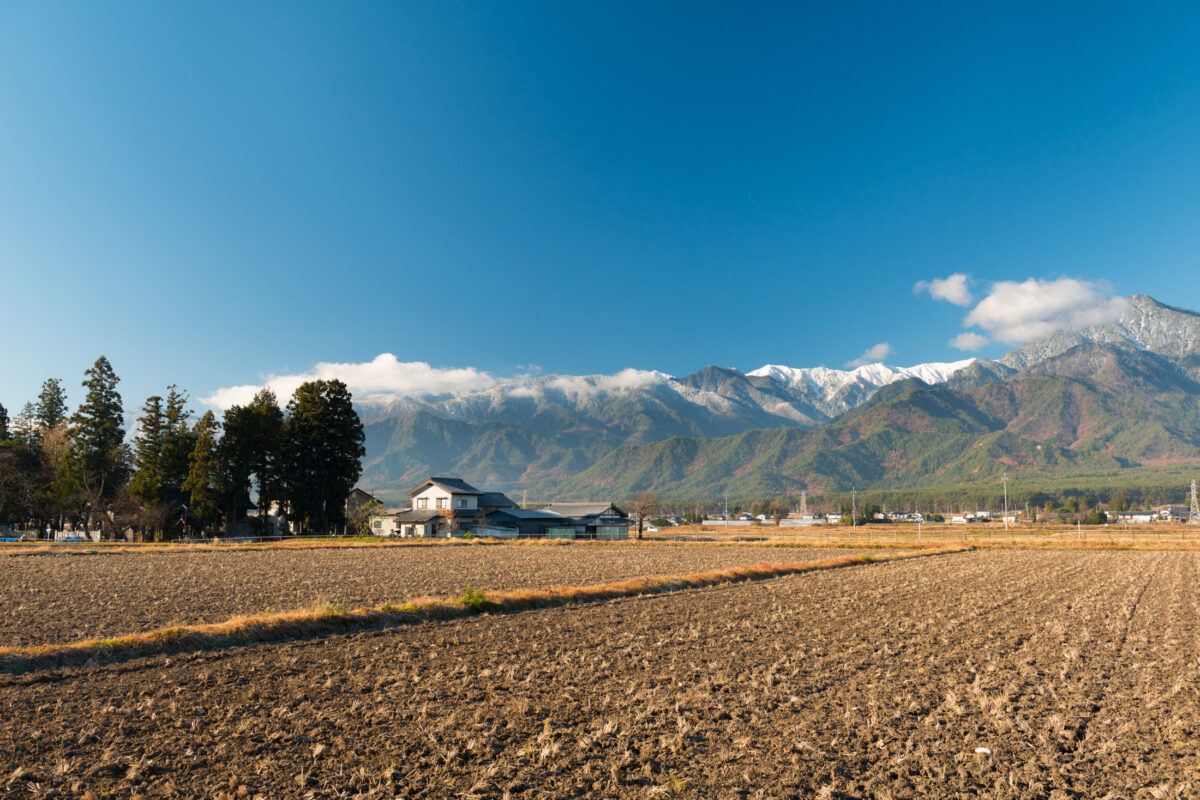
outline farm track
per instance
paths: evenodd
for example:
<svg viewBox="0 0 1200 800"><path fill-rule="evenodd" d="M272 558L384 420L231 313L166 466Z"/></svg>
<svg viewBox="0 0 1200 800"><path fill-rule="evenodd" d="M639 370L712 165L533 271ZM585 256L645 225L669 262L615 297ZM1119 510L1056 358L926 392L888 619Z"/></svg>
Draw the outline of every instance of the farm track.
<svg viewBox="0 0 1200 800"><path fill-rule="evenodd" d="M338 637L0 679L0 774L0 794L27 796L98 794L164 796L452 797L555 797L1168 798L1200 795L1198 684L1200 619L1196 553L985 551L816 572L767 581Z"/></svg>
<svg viewBox="0 0 1200 800"><path fill-rule="evenodd" d="M655 545L651 546L589 544L580 546L392 547L321 549L269 549L238 551L121 552L0 555L0 645L38 645L128 634L181 624L223 621L237 615L315 607L326 604L354 607L398 603L425 596L457 595L469 584L482 591L601 583L638 576L687 573L767 562L815 561L854 553L846 550L784 547Z"/></svg>

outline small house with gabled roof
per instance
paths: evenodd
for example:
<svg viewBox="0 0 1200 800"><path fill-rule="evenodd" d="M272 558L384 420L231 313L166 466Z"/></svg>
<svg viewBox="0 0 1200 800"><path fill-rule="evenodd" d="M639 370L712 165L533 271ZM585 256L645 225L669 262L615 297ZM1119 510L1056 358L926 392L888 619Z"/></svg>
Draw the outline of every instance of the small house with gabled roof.
<svg viewBox="0 0 1200 800"><path fill-rule="evenodd" d="M431 476L408 491L408 507L402 510L389 510L373 518L371 526L375 535L410 537L446 537L471 532L480 535L504 538L531 537L562 538L628 539L628 515L611 503L555 504L540 510L520 509L505 493L480 490L458 477Z"/></svg>

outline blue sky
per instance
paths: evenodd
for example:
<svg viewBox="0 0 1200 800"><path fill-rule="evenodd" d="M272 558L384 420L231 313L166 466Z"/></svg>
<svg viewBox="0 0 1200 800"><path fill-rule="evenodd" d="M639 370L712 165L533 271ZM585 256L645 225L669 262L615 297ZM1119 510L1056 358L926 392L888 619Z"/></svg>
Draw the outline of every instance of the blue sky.
<svg viewBox="0 0 1200 800"><path fill-rule="evenodd" d="M172 382L199 396L326 362L369 362L377 356L491 372L613 372L629 366L685 374L710 362L750 370L765 363L842 366L882 343L896 365L965 357L948 342L964 331L963 319L996 282L1073 278L1100 295L1144 292L1175 305L1200 308L1200 6L1166 3L1042 8L1043 4L712 4L454 3L9 3L0 8L0 297L0 402L15 411L49 375L63 378L75 403L83 370L102 352L113 362L129 409ZM966 275L973 304L956 305L913 292L914 283ZM996 357L1013 346L990 337L975 353Z"/></svg>

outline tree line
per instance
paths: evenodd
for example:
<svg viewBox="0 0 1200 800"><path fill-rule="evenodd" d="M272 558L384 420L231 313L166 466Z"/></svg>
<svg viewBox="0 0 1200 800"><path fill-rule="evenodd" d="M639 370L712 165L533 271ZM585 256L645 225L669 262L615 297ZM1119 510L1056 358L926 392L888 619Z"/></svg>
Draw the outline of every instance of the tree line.
<svg viewBox="0 0 1200 800"><path fill-rule="evenodd" d="M313 380L299 386L282 409L274 393L264 388L248 404L231 406L220 420L209 410L193 421L186 394L172 384L164 396L149 396L140 411L131 439L126 439L124 406L117 388L119 379L103 355L85 372L83 401L69 417L66 393L59 378L46 379L40 394L14 417L0 404L0 524L53 532L66 529L99 532L102 538L120 538L130 534L137 540L157 540L188 534L266 533L269 512L291 533L337 532L346 526L346 500L361 473L365 434L346 385L338 380ZM251 517L246 512L256 504L260 513Z"/></svg>

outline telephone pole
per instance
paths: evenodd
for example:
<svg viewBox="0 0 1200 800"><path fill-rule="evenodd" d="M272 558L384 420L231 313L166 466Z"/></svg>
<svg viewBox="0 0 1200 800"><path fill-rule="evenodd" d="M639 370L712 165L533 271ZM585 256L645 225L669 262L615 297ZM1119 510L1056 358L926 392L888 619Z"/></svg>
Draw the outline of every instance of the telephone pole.
<svg viewBox="0 0 1200 800"><path fill-rule="evenodd" d="M1004 492L1004 513L1005 529L1007 533L1009 530L1008 509L1007 490L1007 474L1005 470L1003 474Z"/></svg>

